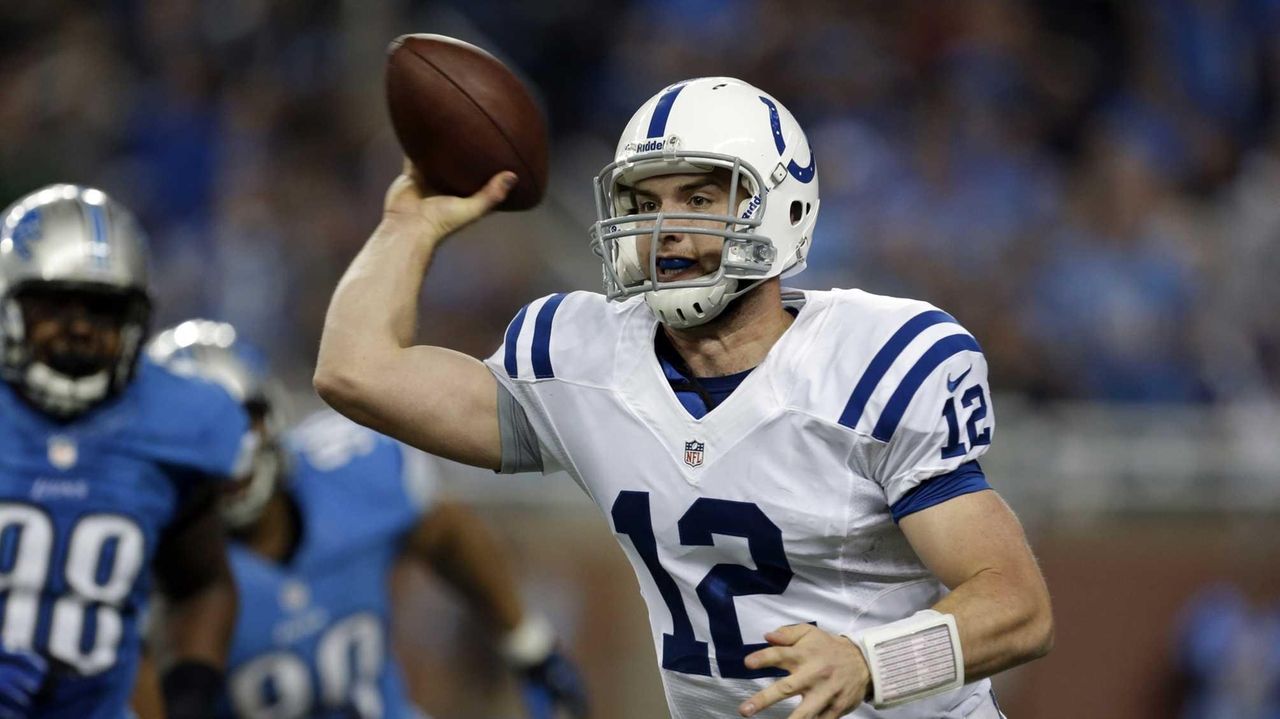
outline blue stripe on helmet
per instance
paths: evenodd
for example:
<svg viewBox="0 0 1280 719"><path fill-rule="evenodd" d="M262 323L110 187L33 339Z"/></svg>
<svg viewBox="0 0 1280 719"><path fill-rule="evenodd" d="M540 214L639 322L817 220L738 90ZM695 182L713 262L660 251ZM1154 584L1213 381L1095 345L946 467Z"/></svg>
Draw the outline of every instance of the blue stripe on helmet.
<svg viewBox="0 0 1280 719"><path fill-rule="evenodd" d="M648 127L647 138L653 138L663 137L670 112L678 94L682 91L685 85L678 85L661 96L656 105Z"/></svg>
<svg viewBox="0 0 1280 719"><path fill-rule="evenodd" d="M105 267L108 263L110 248L107 238L107 226L104 206L99 204L84 203L90 223L91 235L90 241L91 245L94 265L100 267Z"/></svg>
<svg viewBox="0 0 1280 719"><path fill-rule="evenodd" d="M555 314L566 295L557 293L547 300L540 310L536 320L532 348L532 361L535 379L547 379L555 377L550 356L550 346L552 322Z"/></svg>
<svg viewBox="0 0 1280 719"><path fill-rule="evenodd" d="M941 310L930 310L915 316L895 332L870 362L854 389L839 420L839 424L855 429L872 394L889 369L907 346L927 328L942 323L957 323L953 317Z"/></svg>
<svg viewBox="0 0 1280 719"><path fill-rule="evenodd" d="M785 141L781 129L780 118L776 104L767 97L760 96L760 100L766 105L769 110L772 133L777 152L781 155L785 150Z"/></svg>
<svg viewBox="0 0 1280 719"><path fill-rule="evenodd" d="M527 313L528 305L521 308L508 327L504 339L504 367L509 377L515 380L518 376L517 345L519 336Z"/></svg>
<svg viewBox="0 0 1280 719"><path fill-rule="evenodd" d="M940 365L949 358L964 351L982 352L980 347L974 338L966 334L958 334L942 338L926 351L904 377L886 405L872 433L873 438L887 443L892 437L912 399L926 378Z"/></svg>
<svg viewBox="0 0 1280 719"><path fill-rule="evenodd" d="M758 97L769 109L772 134L777 151L780 156L784 154L786 147L781 128L780 118L776 103L764 96ZM813 178L816 172L816 160L811 147L809 164L805 167L801 167L792 159L788 161L787 169L790 174L802 183L809 183Z"/></svg>

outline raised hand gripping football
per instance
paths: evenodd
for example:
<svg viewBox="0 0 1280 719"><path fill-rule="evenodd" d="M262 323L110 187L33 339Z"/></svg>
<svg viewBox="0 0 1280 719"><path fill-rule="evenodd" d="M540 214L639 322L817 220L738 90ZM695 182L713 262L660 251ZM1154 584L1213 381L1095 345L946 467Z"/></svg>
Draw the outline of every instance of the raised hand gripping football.
<svg viewBox="0 0 1280 719"><path fill-rule="evenodd" d="M384 200L384 220L422 222L424 231L434 240L439 240L483 217L504 201L519 179L510 171L498 172L477 192L467 198L438 194L424 183L418 171L410 161L406 159L401 174L392 181Z"/></svg>
<svg viewBox="0 0 1280 719"><path fill-rule="evenodd" d="M803 696L800 704L787 719L835 719L857 707L865 697L869 680L869 672L859 649L847 639L832 635L812 625L802 624L784 626L764 636L771 646L748 655L743 662L748 668L777 667L790 673L754 695L739 707L740 715L750 717L786 698L798 695Z"/></svg>

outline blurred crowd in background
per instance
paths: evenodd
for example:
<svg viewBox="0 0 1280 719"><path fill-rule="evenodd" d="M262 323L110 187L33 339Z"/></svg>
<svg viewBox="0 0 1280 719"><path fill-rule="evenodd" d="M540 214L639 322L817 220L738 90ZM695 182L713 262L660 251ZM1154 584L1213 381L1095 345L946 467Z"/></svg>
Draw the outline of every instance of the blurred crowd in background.
<svg viewBox="0 0 1280 719"><path fill-rule="evenodd" d="M1025 397L1001 447L1016 507L1049 506L1060 521L1036 541L1064 628L1056 654L1013 677L1001 690L1011 716L1274 717L1280 690L1274 520L1249 525L1240 510L1276 507L1274 434L1280 384L1280 0L25 0L0 2L0 205L51 181L96 184L134 208L151 234L158 325L198 315L234 322L305 399L324 311L335 282L379 218L383 192L402 162L385 111L381 74L388 40L407 31L458 36L491 50L524 75L545 105L552 134L552 181L547 201L535 212L498 216L444 247L426 293L425 340L485 356L519 306L546 292L601 288L585 229L595 218L589 181L613 156L617 135L641 102L675 80L702 75L736 75L771 92L795 113L815 149L823 203L808 271L792 280L802 288L850 287L926 299L952 312L985 345L996 391ZM626 568L595 514L525 511L517 501L503 527L528 525L515 552L562 626L581 629L577 649L621 716L655 716L662 711L646 626ZM1162 523L1073 524L1090 508L1235 507L1195 534L1169 514ZM431 664L410 653L419 688L436 689L440 716L483 716L465 682L442 681L456 661ZM438 608L402 634L415 640L462 636L443 656L467 656L466 632ZM1058 399L1139 405L1107 408L1109 422L1062 412ZM1165 673L1179 680L1169 708L1143 694ZM1170 416L1140 443L1119 430ZM1205 480L1187 504L1158 504L1192 485L1177 478ZM1220 587L1196 594L1212 578L1246 587L1248 596ZM1144 626L1146 642L1115 640ZM1237 434L1267 452L1249 453Z"/></svg>
<svg viewBox="0 0 1280 719"><path fill-rule="evenodd" d="M438 307L430 338L479 355L491 352L513 311L542 292L600 286L587 243L591 175L611 159L617 134L640 102L676 79L711 74L738 75L779 97L808 130L822 182L822 207L809 271L795 279L799 287L851 287L930 300L956 315L984 344L998 389L1040 399L1203 403L1280 399L1280 104L1280 0L963 0L614 0L379 2L328 0L7 1L0 16L0 201L7 202L46 182L96 183L136 209L149 229L156 258L154 280L162 322L200 314L235 322L293 377L306 382L327 299L337 278L377 220L382 193L400 163L382 99L381 72L386 41L407 30L456 34L492 49L526 76L546 104L553 140L553 193L538 221L504 217L501 242L448 249L452 269L431 282L427 301Z"/></svg>

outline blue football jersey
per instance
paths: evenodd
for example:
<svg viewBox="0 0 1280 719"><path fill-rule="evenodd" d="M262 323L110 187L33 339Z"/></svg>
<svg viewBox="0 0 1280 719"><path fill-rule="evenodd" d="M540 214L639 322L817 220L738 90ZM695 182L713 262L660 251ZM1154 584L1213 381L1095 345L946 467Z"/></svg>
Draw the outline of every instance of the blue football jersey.
<svg viewBox="0 0 1280 719"><path fill-rule="evenodd" d="M230 475L246 450L247 418L241 406L219 387L206 381L177 376L143 359L133 382L117 397L69 423L56 423L25 403L7 383L0 383L0 576L0 641L7 650L35 650L50 659L50 678L37 697L34 715L54 719L118 719L126 714L141 646L139 626L151 588L150 566L163 531L170 524L186 495L201 481Z"/></svg>
<svg viewBox="0 0 1280 719"><path fill-rule="evenodd" d="M290 433L286 442L291 464L288 489L299 510L302 526L299 546L286 564L276 563L239 544L232 544L231 559L240 595L240 612L230 655L225 716L280 719L303 717L386 719L415 716L389 646L390 574L407 534L418 523L435 489L427 456L330 412L321 412Z"/></svg>

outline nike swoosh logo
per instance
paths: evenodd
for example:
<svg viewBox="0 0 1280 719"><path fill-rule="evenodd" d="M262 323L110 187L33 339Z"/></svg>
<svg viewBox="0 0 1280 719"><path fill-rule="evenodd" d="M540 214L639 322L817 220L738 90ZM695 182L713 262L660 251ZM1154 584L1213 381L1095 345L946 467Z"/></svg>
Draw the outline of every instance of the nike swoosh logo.
<svg viewBox="0 0 1280 719"><path fill-rule="evenodd" d="M951 379L949 374L947 380L947 386L948 392L954 392L965 379L972 369L972 366L954 380Z"/></svg>

